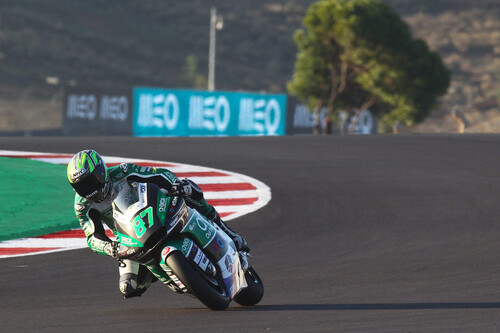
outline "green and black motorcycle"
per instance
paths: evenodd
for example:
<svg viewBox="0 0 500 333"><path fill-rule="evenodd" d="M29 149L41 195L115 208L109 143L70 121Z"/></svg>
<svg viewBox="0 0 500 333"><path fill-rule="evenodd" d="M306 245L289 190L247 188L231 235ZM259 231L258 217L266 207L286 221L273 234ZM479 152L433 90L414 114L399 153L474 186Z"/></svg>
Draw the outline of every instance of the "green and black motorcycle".
<svg viewBox="0 0 500 333"><path fill-rule="evenodd" d="M124 180L115 189L113 196L113 214L116 232L119 243L118 256L119 260L128 259L144 264L157 278L176 292L191 294L212 310L225 310L232 300L244 306L256 305L263 298L264 288L261 279L251 266L242 267L240 256L231 238L218 227L196 211L187 206L182 196L176 191L168 192L154 184L128 182Z"/></svg>

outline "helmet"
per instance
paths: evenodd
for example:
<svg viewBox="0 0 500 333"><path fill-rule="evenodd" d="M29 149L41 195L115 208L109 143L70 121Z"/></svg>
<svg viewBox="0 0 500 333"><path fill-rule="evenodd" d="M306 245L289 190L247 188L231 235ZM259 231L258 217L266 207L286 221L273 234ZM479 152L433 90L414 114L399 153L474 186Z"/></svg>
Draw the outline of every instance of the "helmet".
<svg viewBox="0 0 500 333"><path fill-rule="evenodd" d="M102 202L108 193L110 186L110 182L107 168L104 161L96 151L92 150L83 150L73 156L71 160L68 164L67 171L68 180L75 191L81 196L94 202Z"/></svg>

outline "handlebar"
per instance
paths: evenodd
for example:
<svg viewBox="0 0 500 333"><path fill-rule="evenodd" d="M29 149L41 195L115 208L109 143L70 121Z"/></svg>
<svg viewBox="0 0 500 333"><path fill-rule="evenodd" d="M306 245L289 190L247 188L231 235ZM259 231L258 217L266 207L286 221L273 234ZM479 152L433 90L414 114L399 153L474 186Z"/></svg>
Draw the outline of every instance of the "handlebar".
<svg viewBox="0 0 500 333"><path fill-rule="evenodd" d="M173 185L169 191L163 188L160 188L160 191L164 194L168 196L183 196L183 195L180 189L180 186L176 185Z"/></svg>

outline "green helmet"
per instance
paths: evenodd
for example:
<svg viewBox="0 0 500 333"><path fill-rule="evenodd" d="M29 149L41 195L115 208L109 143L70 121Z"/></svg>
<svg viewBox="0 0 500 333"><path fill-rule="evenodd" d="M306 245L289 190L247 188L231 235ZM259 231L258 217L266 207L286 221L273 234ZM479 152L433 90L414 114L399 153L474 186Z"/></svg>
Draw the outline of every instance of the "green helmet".
<svg viewBox="0 0 500 333"><path fill-rule="evenodd" d="M92 150L84 150L74 155L70 162L68 163L67 172L68 179L71 185L78 194L83 197L94 202L102 202L108 193L110 186L108 171L104 161L96 151Z"/></svg>

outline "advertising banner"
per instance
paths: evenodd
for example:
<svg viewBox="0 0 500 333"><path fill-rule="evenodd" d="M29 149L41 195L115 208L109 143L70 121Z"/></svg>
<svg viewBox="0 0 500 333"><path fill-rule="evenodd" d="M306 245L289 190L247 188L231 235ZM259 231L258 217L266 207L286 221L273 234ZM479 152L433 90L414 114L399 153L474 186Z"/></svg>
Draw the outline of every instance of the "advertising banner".
<svg viewBox="0 0 500 333"><path fill-rule="evenodd" d="M315 123L319 123L319 128L316 130L320 133L324 133L325 121L327 110L324 106L318 114L319 118L319 122L316 122L316 115L306 106L300 103L294 98L288 98L287 123L287 135L308 134L314 134ZM378 121L369 110L365 110L359 113L357 119L354 119L355 109L352 114L348 114L345 112L339 112L339 124L335 125L334 128L330 128L332 134L337 134L341 133L346 134L377 134L378 130Z"/></svg>
<svg viewBox="0 0 500 333"><path fill-rule="evenodd" d="M315 123L315 114L309 110L307 106L298 103L296 99L292 97L288 97L287 114L287 135L309 134L313 134ZM321 109L319 116L320 118L320 129L323 130L324 124L324 119L326 115L326 108Z"/></svg>
<svg viewBox="0 0 500 333"><path fill-rule="evenodd" d="M234 92L217 92L178 90L169 90L157 88L134 88L134 106L133 135L138 136L230 136L253 135L285 135L286 106L286 95L274 94L258 94Z"/></svg>
<svg viewBox="0 0 500 333"><path fill-rule="evenodd" d="M64 124L63 133L66 135L132 135L132 112L131 91L104 91L92 89L72 88L68 88L65 95L64 112Z"/></svg>

